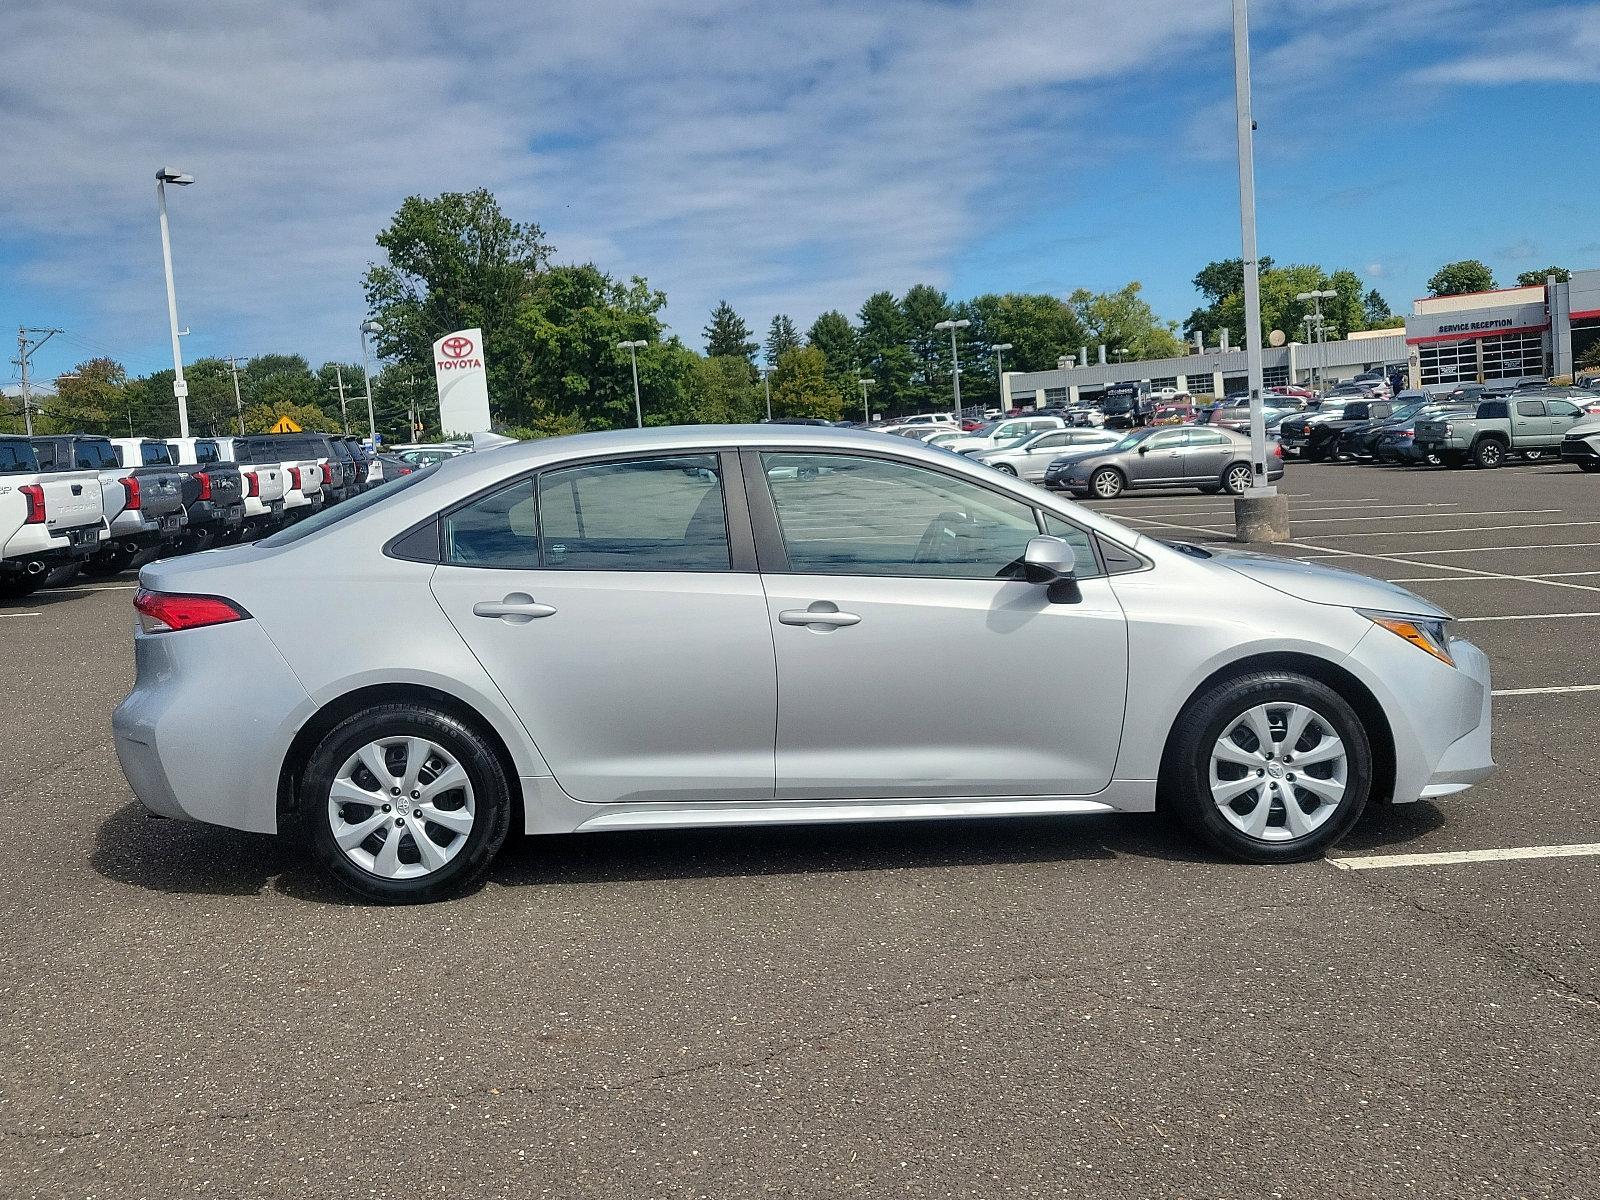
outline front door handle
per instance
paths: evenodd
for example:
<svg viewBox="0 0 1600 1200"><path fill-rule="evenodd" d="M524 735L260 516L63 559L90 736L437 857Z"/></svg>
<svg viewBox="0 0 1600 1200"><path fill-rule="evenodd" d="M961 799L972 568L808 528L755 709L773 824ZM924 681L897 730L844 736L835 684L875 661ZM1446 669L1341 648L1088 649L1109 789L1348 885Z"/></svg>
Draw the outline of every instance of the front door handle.
<svg viewBox="0 0 1600 1200"><path fill-rule="evenodd" d="M473 605L474 616L502 619L511 624L525 624L534 619L554 615L557 611L555 607L534 601L532 597L523 593L510 593L501 601L482 601Z"/></svg>
<svg viewBox="0 0 1600 1200"><path fill-rule="evenodd" d="M779 612L779 622L787 625L831 628L849 626L859 623L861 619L857 614L839 611L836 607L826 602L818 602L806 610L785 610Z"/></svg>

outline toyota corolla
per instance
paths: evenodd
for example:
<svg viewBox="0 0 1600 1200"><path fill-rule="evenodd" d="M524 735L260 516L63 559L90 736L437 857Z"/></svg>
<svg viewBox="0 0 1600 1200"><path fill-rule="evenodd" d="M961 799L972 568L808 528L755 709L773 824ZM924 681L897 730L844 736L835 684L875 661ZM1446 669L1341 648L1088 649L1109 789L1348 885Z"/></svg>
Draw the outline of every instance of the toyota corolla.
<svg viewBox="0 0 1600 1200"><path fill-rule="evenodd" d="M1433 603L1380 580L1265 555L1164 543L963 458L876 433L770 425L653 429L553 439L460 456L393 481L255 544L146 566L135 601L137 682L114 716L115 748L135 794L156 815L298 837L342 883L374 901L417 902L455 893L483 874L510 831L534 834L722 826L1169 810L1210 846L1246 862L1291 862L1324 854L1373 802L1405 802L1462 791L1491 771L1489 663ZM220 662L252 685L218 688ZM302 580L335 581L307 604Z"/></svg>

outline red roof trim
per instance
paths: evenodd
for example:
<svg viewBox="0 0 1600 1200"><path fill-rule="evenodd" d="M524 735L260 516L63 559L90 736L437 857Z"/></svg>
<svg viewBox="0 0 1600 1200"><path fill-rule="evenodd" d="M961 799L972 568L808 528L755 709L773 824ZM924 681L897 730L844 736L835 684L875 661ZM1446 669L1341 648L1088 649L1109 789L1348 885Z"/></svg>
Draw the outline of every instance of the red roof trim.
<svg viewBox="0 0 1600 1200"><path fill-rule="evenodd" d="M1600 317L1600 309L1595 309L1572 312L1568 314L1569 320L1590 319L1588 318Z"/></svg>

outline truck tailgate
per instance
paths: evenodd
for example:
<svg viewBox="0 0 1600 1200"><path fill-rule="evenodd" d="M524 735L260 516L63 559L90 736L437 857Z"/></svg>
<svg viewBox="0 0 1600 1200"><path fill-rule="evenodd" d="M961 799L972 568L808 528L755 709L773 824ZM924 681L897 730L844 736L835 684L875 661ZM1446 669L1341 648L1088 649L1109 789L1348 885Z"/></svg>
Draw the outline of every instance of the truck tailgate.
<svg viewBox="0 0 1600 1200"><path fill-rule="evenodd" d="M1449 422L1435 418L1415 423L1415 440L1419 442L1440 442L1446 440L1448 434Z"/></svg>
<svg viewBox="0 0 1600 1200"><path fill-rule="evenodd" d="M44 473L37 478L44 491L46 526L51 529L65 529L100 523L103 519L102 487L97 470Z"/></svg>
<svg viewBox="0 0 1600 1200"><path fill-rule="evenodd" d="M139 468L127 473L136 477L140 486L140 507L146 516L157 518L180 512L183 506L180 477L177 473L157 467Z"/></svg>
<svg viewBox="0 0 1600 1200"><path fill-rule="evenodd" d="M254 473L257 477L259 498L264 502L280 501L284 496L286 488L286 471L279 465L251 465L240 468Z"/></svg>

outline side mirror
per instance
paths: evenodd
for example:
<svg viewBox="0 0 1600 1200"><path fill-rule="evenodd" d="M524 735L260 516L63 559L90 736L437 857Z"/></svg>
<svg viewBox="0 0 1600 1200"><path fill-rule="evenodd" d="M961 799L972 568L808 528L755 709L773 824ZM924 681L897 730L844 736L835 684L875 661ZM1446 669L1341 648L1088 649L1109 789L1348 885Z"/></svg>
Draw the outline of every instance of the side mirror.
<svg viewBox="0 0 1600 1200"><path fill-rule="evenodd" d="M1138 448L1138 453L1141 455L1145 455L1149 453L1149 448L1147 444L1141 443Z"/></svg>
<svg viewBox="0 0 1600 1200"><path fill-rule="evenodd" d="M1076 557L1072 544L1061 537L1047 535L1033 537L1027 544L1024 557L1024 576L1030 583L1049 584L1075 579Z"/></svg>

